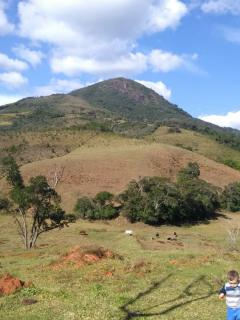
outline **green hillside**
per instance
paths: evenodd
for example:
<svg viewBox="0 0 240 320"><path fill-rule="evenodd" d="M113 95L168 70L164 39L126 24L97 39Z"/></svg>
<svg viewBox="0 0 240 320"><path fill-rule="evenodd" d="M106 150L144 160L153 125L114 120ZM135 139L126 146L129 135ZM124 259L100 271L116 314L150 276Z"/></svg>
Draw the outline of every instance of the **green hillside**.
<svg viewBox="0 0 240 320"><path fill-rule="evenodd" d="M107 80L85 88L71 92L70 94L76 97L80 97L87 101L92 105L98 108L103 108L120 115L128 120L137 121L155 122L157 120L177 120L181 119L183 120L192 118L191 116L176 106L170 103L161 96L152 90L134 81L122 78L117 78L115 79Z"/></svg>
<svg viewBox="0 0 240 320"><path fill-rule="evenodd" d="M68 94L57 94L44 97L33 97L23 99L15 103L0 107L0 131L5 132L40 131L73 129L74 130L91 130L91 131L119 133L129 137L136 137L141 138L155 132L158 128L166 126L177 132L179 128L185 129L202 134L220 144L236 150L240 151L240 131L228 128L222 128L195 118L190 115L177 106L169 102L152 90L134 81L123 78L117 78L100 82L91 86L74 91ZM236 167L235 163L229 163L231 166Z"/></svg>

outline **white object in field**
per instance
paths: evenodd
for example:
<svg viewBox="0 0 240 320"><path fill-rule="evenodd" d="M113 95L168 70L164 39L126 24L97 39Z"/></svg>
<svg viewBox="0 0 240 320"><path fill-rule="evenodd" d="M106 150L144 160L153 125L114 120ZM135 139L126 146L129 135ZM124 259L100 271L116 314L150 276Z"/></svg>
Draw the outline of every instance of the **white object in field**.
<svg viewBox="0 0 240 320"><path fill-rule="evenodd" d="M133 235L133 231L131 230L125 230L125 234L131 236Z"/></svg>

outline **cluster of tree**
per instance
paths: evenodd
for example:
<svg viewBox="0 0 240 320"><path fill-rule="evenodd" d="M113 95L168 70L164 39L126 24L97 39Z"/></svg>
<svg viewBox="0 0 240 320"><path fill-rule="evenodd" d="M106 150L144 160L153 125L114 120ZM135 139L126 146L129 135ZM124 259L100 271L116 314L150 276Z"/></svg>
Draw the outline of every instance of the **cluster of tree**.
<svg viewBox="0 0 240 320"><path fill-rule="evenodd" d="M62 228L68 225L69 222L74 222L75 217L72 215L66 215L60 205L61 200L60 197L54 189L48 183L44 176L38 176L31 178L29 184L25 185L18 166L13 157L9 156L3 159L3 167L5 176L11 187L11 190L9 194L9 199L0 198L0 211L11 213L17 225L19 234L23 242L25 249L30 249L34 247L39 236L43 233L58 228Z"/></svg>
<svg viewBox="0 0 240 320"><path fill-rule="evenodd" d="M125 192L119 196L123 202L123 211L125 216L132 222L141 221L145 223L157 225L166 223L171 224L189 223L207 219L214 215L220 205L218 191L215 187L204 181L199 178L200 172L199 167L197 163L189 163L188 166L180 171L176 183L172 182L167 179L158 177L146 177L138 181L132 181Z"/></svg>
<svg viewBox="0 0 240 320"><path fill-rule="evenodd" d="M157 177L145 177L138 181L132 181L124 192L116 197L121 206L121 212L126 216L129 221L134 222L140 221L151 225L192 223L208 219L215 216L218 209L222 208L232 211L236 211L240 210L240 183L233 183L225 187L223 191L199 178L200 174L199 164L195 163L190 163L179 172L176 183L165 178ZM114 196L107 192L101 192L94 198L83 197L78 200L75 208L75 212L79 218L94 220L101 219L111 219L116 217L119 213L119 209L114 208L113 203Z"/></svg>
<svg viewBox="0 0 240 320"><path fill-rule="evenodd" d="M116 197L112 194L106 191L98 193L94 198L84 197L78 199L75 208L75 215L67 215L62 209L60 205L61 199L53 187L51 187L44 176L38 176L31 178L28 185L25 184L22 177L18 166L13 157L9 156L3 159L2 164L5 176L11 187L9 197L5 198L0 195L0 212L12 214L17 225L19 233L26 249L30 249L34 247L39 236L43 233L58 228L60 229L79 218L90 220L107 220L115 218L119 215L120 211L132 222L141 221L145 223L154 225L192 223L207 219L214 216L219 207L230 211L240 211L240 182L232 183L225 187L223 191L200 179L200 171L199 166L196 162L190 163L179 172L176 183L165 178L157 177L145 177L138 181L132 180L125 191Z"/></svg>
<svg viewBox="0 0 240 320"><path fill-rule="evenodd" d="M114 207L114 203L113 201L114 195L108 192L104 191L99 193L93 198L85 197L78 199L74 209L75 214L79 218L90 220L108 220L116 218L119 214L119 209Z"/></svg>

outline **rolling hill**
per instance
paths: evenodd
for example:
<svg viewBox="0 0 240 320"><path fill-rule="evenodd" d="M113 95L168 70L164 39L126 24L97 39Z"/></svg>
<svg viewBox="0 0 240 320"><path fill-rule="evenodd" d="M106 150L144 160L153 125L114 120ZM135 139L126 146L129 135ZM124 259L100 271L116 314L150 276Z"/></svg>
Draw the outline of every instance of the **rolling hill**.
<svg viewBox="0 0 240 320"><path fill-rule="evenodd" d="M104 140L98 140L98 146L84 146L75 150L67 155L62 157L30 163L21 168L23 174L26 180L35 175L43 175L47 176L50 182L55 171L64 168L64 172L61 182L56 188L62 197L64 208L71 211L78 197L85 195L93 196L100 191L107 191L117 193L123 191L129 182L133 179L138 179L145 176L163 176L174 180L178 172L182 167L186 166L188 162L197 161L201 169L201 178L217 186L222 187L233 181L240 180L240 172L223 165L192 152L184 149L168 145L136 140L119 139L115 144L113 140L109 145L104 144Z"/></svg>
<svg viewBox="0 0 240 320"><path fill-rule="evenodd" d="M175 179L177 172L190 161L196 161L200 164L202 179L221 187L229 183L240 179L240 132L236 130L218 127L194 118L153 91L134 81L122 78L118 78L101 82L88 87L77 90L65 95L60 94L43 97L27 98L0 108L0 126L1 136L0 159L9 154L13 155L19 164L26 180L33 175L44 174L50 179L55 169L64 168L64 179L58 187L66 209L71 211L77 198L83 194L94 195L98 192L104 190L116 193L121 192L126 186L130 180L145 176L159 175ZM6 185L1 180L0 189L6 189Z"/></svg>

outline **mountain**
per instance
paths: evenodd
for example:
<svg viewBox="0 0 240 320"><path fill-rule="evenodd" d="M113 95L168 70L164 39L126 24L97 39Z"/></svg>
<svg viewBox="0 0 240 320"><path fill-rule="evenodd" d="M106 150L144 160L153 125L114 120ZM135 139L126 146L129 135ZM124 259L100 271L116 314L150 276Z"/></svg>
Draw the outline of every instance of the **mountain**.
<svg viewBox="0 0 240 320"><path fill-rule="evenodd" d="M133 121L147 121L154 122L157 120L161 121L166 120L193 119L190 115L175 105L172 104L154 91L134 81L123 78L117 78L115 79L107 80L81 89L73 91L69 94L75 97L80 97L96 108L106 109L127 119Z"/></svg>
<svg viewBox="0 0 240 320"><path fill-rule="evenodd" d="M123 78L117 78L108 80L65 94L55 94L44 97L29 97L12 104L5 105L0 108L0 132L1 136L0 159L11 153L20 165L26 165L26 179L35 173L46 174L49 178L56 168L66 167L67 180L63 183L62 196L71 209L78 193L85 191L90 194L105 189L116 192L122 189L131 179L146 175L166 175L173 179L176 175L177 171L189 161L196 161L200 163L204 179L219 186L223 186L240 178L240 131L227 128L221 128L212 124L194 118L176 105L172 104L152 90L134 81ZM79 190L78 184L82 186Z"/></svg>
<svg viewBox="0 0 240 320"><path fill-rule="evenodd" d="M57 94L44 97L35 97L23 99L15 103L0 107L0 130L39 130L73 128L97 130L98 131L110 131L123 134L129 136L142 137L152 133L160 126L168 126L176 129L181 128L192 130L207 135L222 144L225 144L235 149L240 150L240 131L228 128L222 128L195 118L177 106L169 102L154 91L132 80L121 78L116 78L97 83L88 87L73 91L68 94Z"/></svg>

